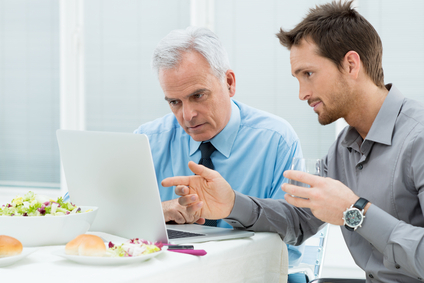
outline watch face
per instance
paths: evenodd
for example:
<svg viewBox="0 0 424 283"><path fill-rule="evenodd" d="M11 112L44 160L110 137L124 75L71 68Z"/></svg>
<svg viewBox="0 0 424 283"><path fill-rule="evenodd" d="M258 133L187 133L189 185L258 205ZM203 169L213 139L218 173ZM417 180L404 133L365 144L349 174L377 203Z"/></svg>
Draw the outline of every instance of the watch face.
<svg viewBox="0 0 424 283"><path fill-rule="evenodd" d="M345 219L346 225L350 226L351 227L355 227L361 224L363 217L360 211L356 209L352 209L347 211L346 210Z"/></svg>

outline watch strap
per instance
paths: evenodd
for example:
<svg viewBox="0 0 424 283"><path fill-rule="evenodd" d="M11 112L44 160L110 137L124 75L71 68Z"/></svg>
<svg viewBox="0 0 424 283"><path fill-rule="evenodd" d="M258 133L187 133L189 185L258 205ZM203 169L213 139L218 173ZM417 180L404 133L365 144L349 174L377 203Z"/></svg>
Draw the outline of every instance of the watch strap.
<svg viewBox="0 0 424 283"><path fill-rule="evenodd" d="M351 227L347 225L345 225L345 228L350 231L354 231L354 228Z"/></svg>
<svg viewBox="0 0 424 283"><path fill-rule="evenodd" d="M354 207L355 207L362 211L365 207L369 201L367 199L363 198L359 198L355 203L353 206Z"/></svg>

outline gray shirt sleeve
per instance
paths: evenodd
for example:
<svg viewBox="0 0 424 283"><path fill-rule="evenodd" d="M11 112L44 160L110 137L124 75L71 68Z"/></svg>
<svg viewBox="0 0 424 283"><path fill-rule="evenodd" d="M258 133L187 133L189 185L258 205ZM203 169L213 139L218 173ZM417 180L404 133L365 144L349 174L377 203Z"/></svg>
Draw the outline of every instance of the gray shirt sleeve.
<svg viewBox="0 0 424 283"><path fill-rule="evenodd" d="M238 192L235 192L236 195L234 207L230 215L224 220L236 229L243 229L260 232L277 232L281 237L285 243L293 245L300 245L308 238L316 233L325 223L314 217L309 209L303 209L295 207L289 204L283 199L261 199L244 195Z"/></svg>
<svg viewBox="0 0 424 283"><path fill-rule="evenodd" d="M375 205L371 205L366 214L363 227L356 231L373 245L377 250L383 254L383 262L385 267L391 270L402 272L417 278L424 278L424 228L422 227L422 209L409 213L416 216L412 218L413 223L407 223L398 219ZM395 179L408 180L410 183L410 192L418 198L421 208L424 208L424 134L420 133L409 145L410 146L409 155L405 153L405 172L396 172ZM410 203L402 199L396 199L400 209L406 211ZM400 174L406 175L410 178L403 179Z"/></svg>
<svg viewBox="0 0 424 283"><path fill-rule="evenodd" d="M366 214L366 219L363 226L356 231L380 252L384 255L383 260L384 266L389 269L408 274L418 278L424 278L424 229L420 227L415 227L397 219L376 206L371 205Z"/></svg>

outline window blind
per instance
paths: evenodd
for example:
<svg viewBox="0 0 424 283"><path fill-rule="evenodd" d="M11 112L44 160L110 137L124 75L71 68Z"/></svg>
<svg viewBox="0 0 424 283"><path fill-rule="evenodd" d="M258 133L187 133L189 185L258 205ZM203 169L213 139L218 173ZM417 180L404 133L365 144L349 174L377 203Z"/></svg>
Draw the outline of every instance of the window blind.
<svg viewBox="0 0 424 283"><path fill-rule="evenodd" d="M172 30L185 28L190 25L190 1L177 1L173 0L159 1L138 1L94 0L84 2L85 42L86 104L86 120L87 130L126 132L132 132L141 124L163 116L170 111L156 76L151 69L151 60L154 49L159 41Z"/></svg>
<svg viewBox="0 0 424 283"><path fill-rule="evenodd" d="M59 25L58 1L52 0L18 0L0 1L0 186L15 187L47 187L58 188L60 180L60 164L59 155L55 132L59 127Z"/></svg>

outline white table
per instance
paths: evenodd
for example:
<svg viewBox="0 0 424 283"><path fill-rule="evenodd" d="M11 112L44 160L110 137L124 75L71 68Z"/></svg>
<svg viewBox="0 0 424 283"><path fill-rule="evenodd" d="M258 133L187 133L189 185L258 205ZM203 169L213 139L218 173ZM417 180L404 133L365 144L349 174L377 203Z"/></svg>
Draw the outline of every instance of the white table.
<svg viewBox="0 0 424 283"><path fill-rule="evenodd" d="M203 249L207 251L207 255L202 257L166 251L159 255L144 262L125 265L99 266L78 264L50 253L65 246L53 246L41 247L29 256L10 266L0 268L0 282L56 282L60 283L73 282L83 283L88 282L200 282L287 282L288 259L286 246L277 234L261 232L250 238L220 241L215 241L194 244L195 249Z"/></svg>

